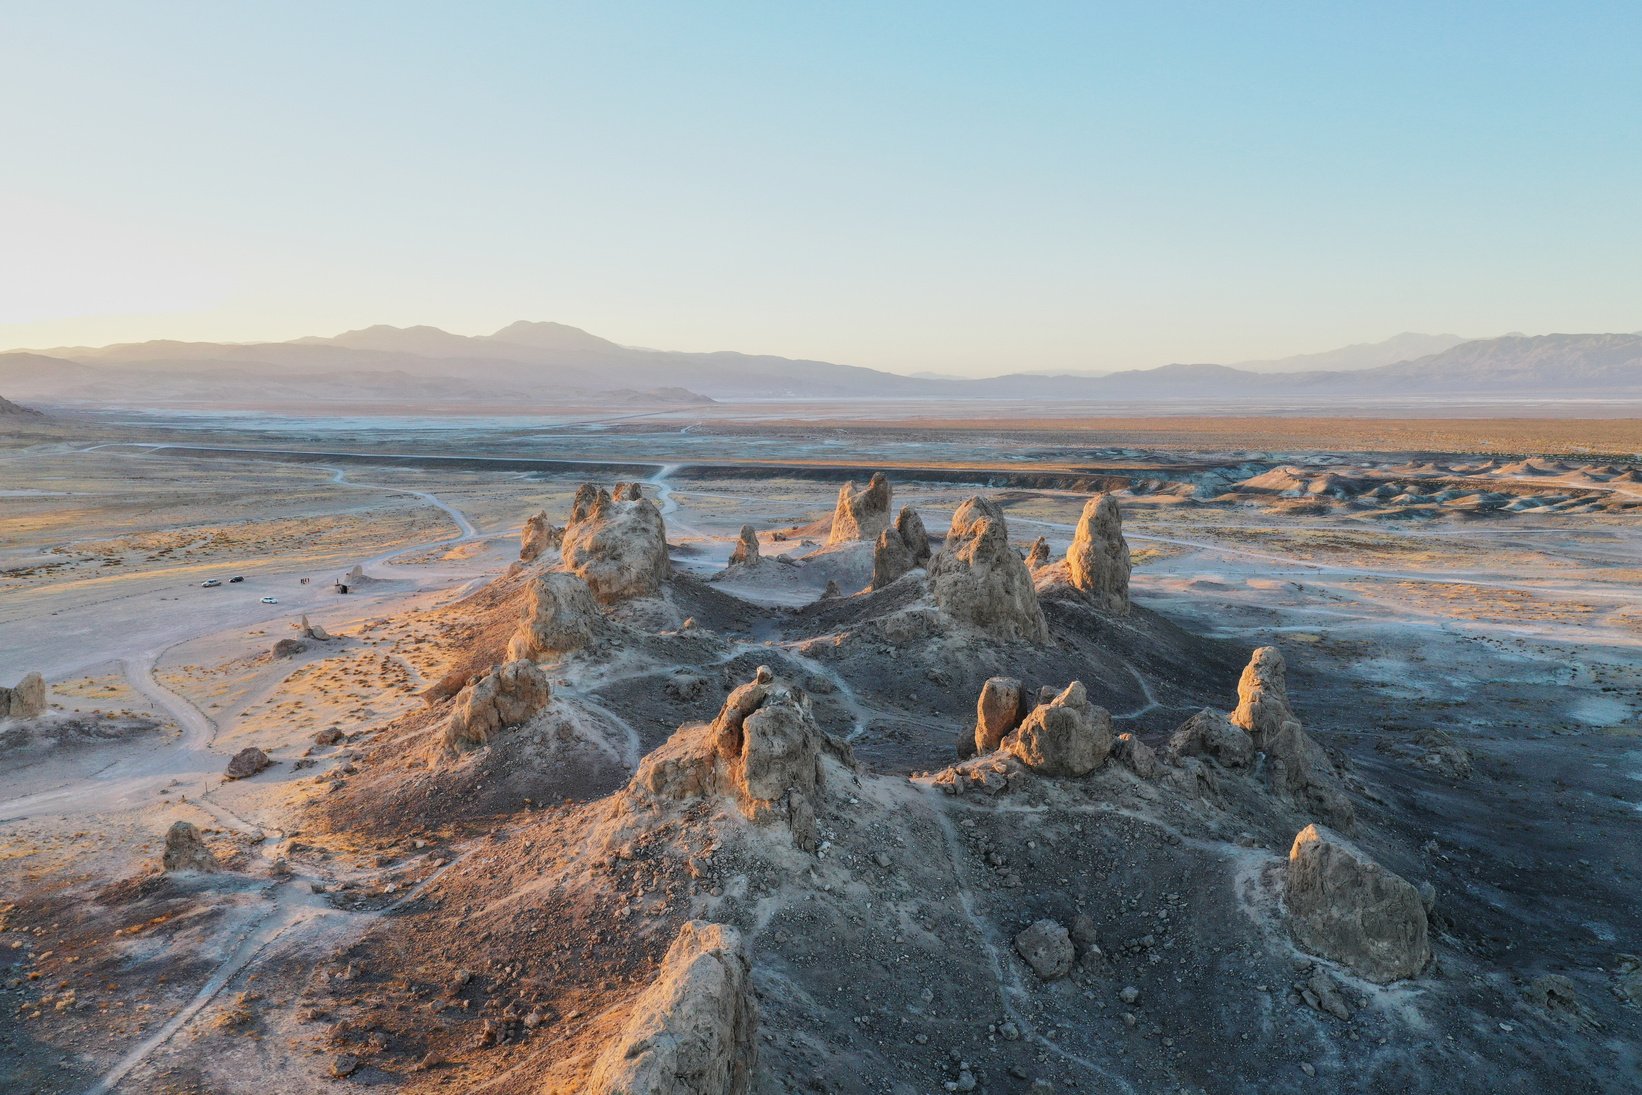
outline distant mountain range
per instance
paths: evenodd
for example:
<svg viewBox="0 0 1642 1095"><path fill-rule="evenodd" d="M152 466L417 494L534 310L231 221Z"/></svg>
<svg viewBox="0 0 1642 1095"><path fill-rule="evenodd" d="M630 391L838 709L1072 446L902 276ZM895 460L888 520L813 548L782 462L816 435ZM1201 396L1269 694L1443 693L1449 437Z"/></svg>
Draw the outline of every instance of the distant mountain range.
<svg viewBox="0 0 1642 1095"><path fill-rule="evenodd" d="M1642 397L1642 334L1557 334L1462 341L1451 335L1402 335L1383 343L1243 365L1175 364L1096 376L1019 373L980 379L903 375L827 362L728 352L684 353L625 347L564 324L519 321L489 336L461 336L431 327L372 327L328 337L248 344L161 341L0 354L0 391L15 399L96 405L179 406L372 404L536 408L591 398L603 403L668 404L741 399L957 399L1166 402L1395 399L1435 397Z"/></svg>

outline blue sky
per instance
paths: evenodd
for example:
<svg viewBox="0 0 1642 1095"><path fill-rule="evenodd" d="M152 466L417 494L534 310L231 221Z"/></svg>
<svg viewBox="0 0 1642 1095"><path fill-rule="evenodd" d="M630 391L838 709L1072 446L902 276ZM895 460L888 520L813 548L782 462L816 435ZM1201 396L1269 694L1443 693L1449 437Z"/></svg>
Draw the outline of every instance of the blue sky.
<svg viewBox="0 0 1642 1095"><path fill-rule="evenodd" d="M798 4L0 3L0 345L44 346L161 337L245 340L325 333L384 321L482 333L519 318L561 320L626 343L681 349L733 348L912 370L1092 369L1275 356L1420 330L1465 334L1642 329L1642 4Z"/></svg>

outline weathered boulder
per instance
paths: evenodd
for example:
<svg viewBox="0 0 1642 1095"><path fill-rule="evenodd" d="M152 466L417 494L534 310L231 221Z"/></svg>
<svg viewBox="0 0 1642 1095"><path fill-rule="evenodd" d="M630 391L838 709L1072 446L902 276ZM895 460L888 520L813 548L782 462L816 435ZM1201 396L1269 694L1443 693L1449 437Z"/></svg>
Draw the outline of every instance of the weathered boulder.
<svg viewBox="0 0 1642 1095"><path fill-rule="evenodd" d="M523 525L519 557L520 561L528 563L534 561L551 548L557 547L562 540L564 530L552 524L545 510L528 517Z"/></svg>
<svg viewBox="0 0 1642 1095"><path fill-rule="evenodd" d="M225 770L225 778L232 780L242 779L255 775L270 766L271 761L264 751L256 747L246 747L232 757Z"/></svg>
<svg viewBox="0 0 1642 1095"><path fill-rule="evenodd" d="M1019 726L1004 739L1001 748L1035 771L1051 776L1082 776L1100 767L1110 752L1114 741L1110 713L1088 701L1084 684L1074 681L1050 702L1034 708Z"/></svg>
<svg viewBox="0 0 1642 1095"><path fill-rule="evenodd" d="M541 711L551 701L551 685L547 675L534 661L519 659L496 667L457 694L454 709L441 730L441 743L449 752L485 745L502 730L521 725Z"/></svg>
<svg viewBox="0 0 1642 1095"><path fill-rule="evenodd" d="M1302 948L1350 967L1369 980L1384 983L1417 975L1430 957L1426 912L1417 889L1404 879L1381 866L1337 834L1313 823L1297 834L1288 858L1286 897L1294 937Z"/></svg>
<svg viewBox="0 0 1642 1095"><path fill-rule="evenodd" d="M1128 545L1122 534L1120 513L1115 495L1104 493L1091 499L1085 504L1066 558L1069 578L1073 586L1083 592L1102 610L1114 614L1126 614L1130 609L1129 584L1131 569Z"/></svg>
<svg viewBox="0 0 1642 1095"><path fill-rule="evenodd" d="M526 612L517 630L510 640L507 654L508 660L537 659L575 651L587 645L593 637L600 615L592 594L585 582L571 573L554 572L537 576L530 584Z"/></svg>
<svg viewBox="0 0 1642 1095"><path fill-rule="evenodd" d="M1161 772L1161 767L1155 750L1130 732L1116 735L1113 744L1112 757L1142 779L1155 779Z"/></svg>
<svg viewBox="0 0 1642 1095"><path fill-rule="evenodd" d="M682 729L642 760L631 786L660 799L683 799L715 792L732 796L743 816L758 823L784 819L799 847L812 852L818 843L817 812L822 806L822 754L830 752L851 765L847 746L830 739L815 723L808 698L799 688L774 676L767 667L759 667L755 679L734 689L711 725Z"/></svg>
<svg viewBox="0 0 1642 1095"><path fill-rule="evenodd" d="M36 718L45 713L47 703L47 693L44 679L38 672L32 672L25 675L14 688L0 687L0 717L25 718Z"/></svg>
<svg viewBox="0 0 1642 1095"><path fill-rule="evenodd" d="M1249 733L1256 749L1266 754L1270 786L1279 795L1337 827L1349 830L1354 824L1354 808L1344 792L1324 749L1306 734L1302 724L1291 709L1286 690L1286 671L1282 655L1272 646L1255 650L1238 683L1239 704L1229 720Z"/></svg>
<svg viewBox="0 0 1642 1095"><path fill-rule="evenodd" d="M1041 980L1056 980L1069 974L1075 960L1075 949L1068 929L1053 919L1044 918L1037 921L1016 935L1014 945L1018 953Z"/></svg>
<svg viewBox="0 0 1642 1095"><path fill-rule="evenodd" d="M942 611L957 620L1003 639L1020 639L1039 644L1049 641L1048 627L1026 565L1008 543L1007 527L1001 511L993 503L977 497L967 500L954 515L951 530L941 551L932 558L928 566L932 595Z"/></svg>
<svg viewBox="0 0 1642 1095"><path fill-rule="evenodd" d="M976 721L972 736L974 754L984 754L996 750L1003 738L1019 726L1028 709L1027 694L1019 679L994 676L985 682L977 700Z"/></svg>
<svg viewBox="0 0 1642 1095"><path fill-rule="evenodd" d="M287 658L306 651L307 645L303 640L286 638L277 641L272 650L272 656L276 658Z"/></svg>
<svg viewBox="0 0 1642 1095"><path fill-rule="evenodd" d="M179 820L174 822L167 832L162 857L162 869L167 872L178 871L215 871L219 866L206 844L199 829L189 821Z"/></svg>
<svg viewBox="0 0 1642 1095"><path fill-rule="evenodd" d="M756 1065L756 1007L750 985L749 966L741 936L734 928L692 919L685 923L664 957L653 982L637 997L619 1034L594 1062L585 1090L594 1095L746 1095L751 1091Z"/></svg>
<svg viewBox="0 0 1642 1095"><path fill-rule="evenodd" d="M655 593L670 572L665 535L665 524L657 507L641 495L636 484L618 484L617 498L591 484L584 484L575 497L571 520L564 531L560 548L567 567L585 581L599 601L608 602Z"/></svg>
<svg viewBox="0 0 1642 1095"><path fill-rule="evenodd" d="M848 482L840 488L831 528L826 543L832 545L856 541L874 541L882 531L889 526L892 497L892 488L886 476L880 472L874 474L866 487L857 489L855 482Z"/></svg>
<svg viewBox="0 0 1642 1095"><path fill-rule="evenodd" d="M1255 750L1251 736L1222 713L1205 707L1177 729L1165 747L1166 755L1172 762L1184 757L1205 756L1228 768L1246 767L1252 762Z"/></svg>
<svg viewBox="0 0 1642 1095"><path fill-rule="evenodd" d="M730 565L749 565L758 563L762 558L756 529L751 524L744 524L740 530L737 542L729 559Z"/></svg>
<svg viewBox="0 0 1642 1095"><path fill-rule="evenodd" d="M305 614L301 616L300 622L297 626L303 638L315 641L324 642L334 641L335 637L326 631L322 626L310 623L308 616Z"/></svg>

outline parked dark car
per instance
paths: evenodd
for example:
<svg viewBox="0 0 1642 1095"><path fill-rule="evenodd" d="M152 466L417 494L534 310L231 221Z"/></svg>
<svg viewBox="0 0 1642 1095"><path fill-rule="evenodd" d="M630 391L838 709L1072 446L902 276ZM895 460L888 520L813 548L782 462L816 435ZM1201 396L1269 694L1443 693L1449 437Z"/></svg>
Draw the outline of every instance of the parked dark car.
<svg viewBox="0 0 1642 1095"><path fill-rule="evenodd" d="M230 584L236 583L240 583L244 581L244 576L234 576L229 579Z"/></svg>

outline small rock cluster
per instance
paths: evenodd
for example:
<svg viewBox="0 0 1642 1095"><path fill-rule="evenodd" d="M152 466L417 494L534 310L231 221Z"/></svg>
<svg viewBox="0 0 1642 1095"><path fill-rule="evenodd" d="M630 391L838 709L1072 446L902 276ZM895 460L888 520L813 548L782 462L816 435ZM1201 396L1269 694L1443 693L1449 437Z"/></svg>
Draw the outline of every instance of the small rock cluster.
<svg viewBox="0 0 1642 1095"><path fill-rule="evenodd" d="M928 567L932 595L942 611L956 620L1001 639L1045 644L1049 638L1048 627L1030 574L1022 558L1009 546L1007 526L1000 508L990 501L975 496L962 504L953 517L951 529L941 551L930 560Z"/></svg>
<svg viewBox="0 0 1642 1095"><path fill-rule="evenodd" d="M874 590L882 588L918 567L927 566L932 554L929 539L922 519L912 507L904 506L898 515L894 525L883 530L876 541L873 560L873 574L869 588Z"/></svg>

